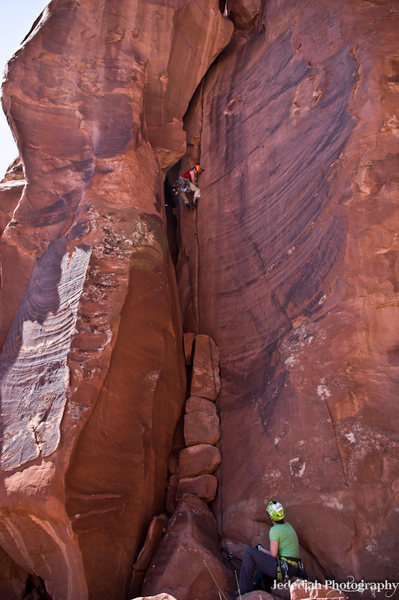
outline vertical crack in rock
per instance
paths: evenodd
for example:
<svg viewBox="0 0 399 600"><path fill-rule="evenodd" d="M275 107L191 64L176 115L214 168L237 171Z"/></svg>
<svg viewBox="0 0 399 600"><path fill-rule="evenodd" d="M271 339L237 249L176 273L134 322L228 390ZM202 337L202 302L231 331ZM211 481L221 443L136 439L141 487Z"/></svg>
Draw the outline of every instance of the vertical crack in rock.
<svg viewBox="0 0 399 600"><path fill-rule="evenodd" d="M60 425L66 400L66 392L69 382L69 370L67 366L67 359L76 324L78 308L91 253L86 246L77 246L67 252L62 239L53 243L38 262L35 272L5 343L0 359L1 382L0 386L2 429L1 465L4 470L12 470L40 456L47 456L56 450L60 439Z"/></svg>

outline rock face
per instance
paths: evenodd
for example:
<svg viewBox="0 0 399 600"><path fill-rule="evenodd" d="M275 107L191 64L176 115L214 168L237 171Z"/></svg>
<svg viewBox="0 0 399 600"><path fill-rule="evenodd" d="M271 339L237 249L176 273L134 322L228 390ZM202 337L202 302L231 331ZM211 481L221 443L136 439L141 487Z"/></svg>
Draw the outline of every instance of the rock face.
<svg viewBox="0 0 399 600"><path fill-rule="evenodd" d="M134 565L129 590L129 596L134 596L141 591L143 580L152 558L156 551L168 523L168 518L166 514L162 514L153 518L149 527L145 541L143 546Z"/></svg>
<svg viewBox="0 0 399 600"><path fill-rule="evenodd" d="M208 399L214 401L216 400L220 391L219 362L220 360L219 351L214 341L208 335L196 335L195 344L195 349L193 365L193 372L191 386L191 396L197 395Z"/></svg>
<svg viewBox="0 0 399 600"><path fill-rule="evenodd" d="M214 578L225 593L234 588L234 577L233 572L228 570L223 563L219 552L216 522L207 505L201 500L194 496L186 495L179 504L171 520L166 534L159 548L147 573L143 588L143 593L149 595L154 594L157 589L174 596L179 600L191 600L195 598L199 600L215 600L218 596L218 589L214 582Z"/></svg>
<svg viewBox="0 0 399 600"><path fill-rule="evenodd" d="M176 600L176 599L168 594L159 594L155 596L149 596L143 597L141 596L134 599L135 600Z"/></svg>
<svg viewBox="0 0 399 600"><path fill-rule="evenodd" d="M182 254L189 259L180 270L180 292L185 302L185 329L206 332L217 342L221 357L222 390L219 398L222 448L221 478L223 505L223 534L234 548L262 534L266 540L264 501L277 496L288 508L288 518L297 528L302 544L315 558L306 564L311 572L345 578L394 579L399 558L397 545L399 472L397 390L399 373L398 350L398 162L397 135L398 70L397 51L398 4L390 2L296 2L271 0L262 3L230 2L231 11L241 15L231 44L207 75L200 94L195 97L186 119L187 132L201 130L201 163L206 169L201 178L201 200L196 214L182 211ZM187 301L187 285L191 285L192 302Z"/></svg>
<svg viewBox="0 0 399 600"><path fill-rule="evenodd" d="M315 600L319 599L328 600L348 600L348 596L343 593L339 588L339 584L336 584L336 587L332 587L327 585L320 585L320 583L312 582L305 582L297 581L292 584L289 589L291 600Z"/></svg>
<svg viewBox="0 0 399 600"><path fill-rule="evenodd" d="M191 557L205 557L227 591L235 585L217 558L217 529L232 550L266 538L264 500L278 496L299 534L309 575L395 580L399 560L398 519L399 472L397 390L399 376L398 251L398 4L389 0L335 0L299 2L288 0L135 0L130 2L54 0L9 66L2 102L18 143L24 171L11 170L0 190L0 346L1 446L0 537L4 593L18 597L28 574L43 579L53 600L124 599L151 519L164 510L168 460L176 427L187 447L220 444L221 465L217 476L209 470L209 457L181 479L176 456L167 503L173 512L175 496L187 491L211 499L220 490L212 510L197 496L184 497L172 519L142 593L171 593L179 600L217 598L208 570ZM167 241L163 183L166 171L180 172L195 160L202 161L201 198L196 212L177 208L177 284ZM187 390L186 366L193 364L184 427L182 413Z"/></svg>
<svg viewBox="0 0 399 600"><path fill-rule="evenodd" d="M57 0L49 7L19 53L10 61L3 102L22 157L27 187L7 181L2 187L1 232L0 388L2 423L0 518L0 543L6 553L26 572L42 577L53 600L77 600L125 597L131 569L153 515L163 510L168 458L175 428L185 400L186 380L181 321L175 277L167 243L162 170L172 165L186 151L182 119L189 101L206 70L231 37L233 25L221 15L217 1L126 2Z"/></svg>
<svg viewBox="0 0 399 600"><path fill-rule="evenodd" d="M242 599L245 600L272 600L274 596L266 592L258 590L251 592L242 595Z"/></svg>

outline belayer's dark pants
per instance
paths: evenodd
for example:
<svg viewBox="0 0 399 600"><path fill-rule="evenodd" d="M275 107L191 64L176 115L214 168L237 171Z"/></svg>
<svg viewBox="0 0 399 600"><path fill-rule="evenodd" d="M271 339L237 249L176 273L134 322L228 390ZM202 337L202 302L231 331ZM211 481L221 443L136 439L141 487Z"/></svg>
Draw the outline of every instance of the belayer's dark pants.
<svg viewBox="0 0 399 600"><path fill-rule="evenodd" d="M261 570L270 580L271 587L272 586L277 577L277 559L253 547L247 547L243 559L239 579L239 586L241 594L249 592L253 589L253 582L255 573L257 569ZM295 575L298 573L298 569L288 564L288 574L290 577Z"/></svg>

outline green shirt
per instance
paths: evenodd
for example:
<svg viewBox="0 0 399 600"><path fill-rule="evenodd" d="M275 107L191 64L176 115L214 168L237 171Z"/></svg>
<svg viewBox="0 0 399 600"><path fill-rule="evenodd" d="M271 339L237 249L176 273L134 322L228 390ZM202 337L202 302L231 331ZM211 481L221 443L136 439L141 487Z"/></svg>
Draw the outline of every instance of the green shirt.
<svg viewBox="0 0 399 600"><path fill-rule="evenodd" d="M278 552L279 556L282 556L295 558L299 558L299 544L297 535L293 527L287 522L282 523L275 523L271 528L269 534L270 541L278 541Z"/></svg>

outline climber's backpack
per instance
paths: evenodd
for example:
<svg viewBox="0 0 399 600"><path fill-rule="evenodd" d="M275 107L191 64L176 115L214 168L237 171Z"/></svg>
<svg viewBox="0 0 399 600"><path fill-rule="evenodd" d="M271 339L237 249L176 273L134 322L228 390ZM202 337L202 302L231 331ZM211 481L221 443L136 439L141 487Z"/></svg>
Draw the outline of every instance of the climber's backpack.
<svg viewBox="0 0 399 600"><path fill-rule="evenodd" d="M178 196L180 191L182 192L186 192L190 191L189 181L188 179L181 176L179 176L173 186L173 191L176 196Z"/></svg>

